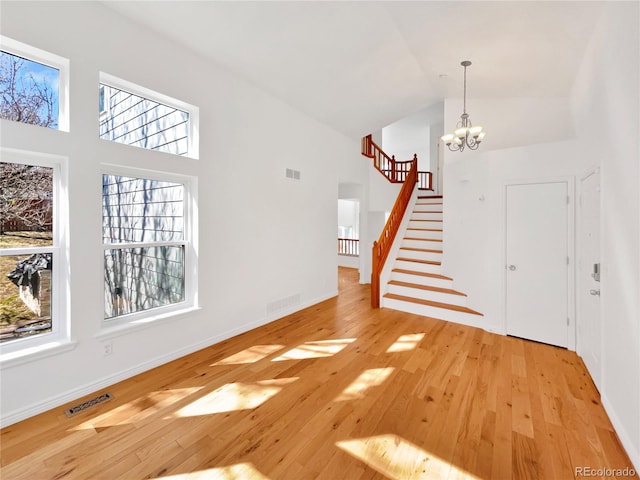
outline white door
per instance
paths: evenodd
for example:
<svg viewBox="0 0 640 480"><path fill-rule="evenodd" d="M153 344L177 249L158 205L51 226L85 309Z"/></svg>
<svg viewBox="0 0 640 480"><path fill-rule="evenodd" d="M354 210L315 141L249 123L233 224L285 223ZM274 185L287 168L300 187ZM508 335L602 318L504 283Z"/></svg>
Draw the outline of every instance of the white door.
<svg viewBox="0 0 640 480"><path fill-rule="evenodd" d="M578 331L578 353L583 359L597 387L600 388L601 353L600 294L599 270L600 260L600 195L599 188L600 180L598 171L582 179L580 186L580 217L578 279L578 300L579 304Z"/></svg>
<svg viewBox="0 0 640 480"><path fill-rule="evenodd" d="M550 182L507 186L506 199L506 312L507 334L567 348L568 341L568 186L566 182Z"/></svg>

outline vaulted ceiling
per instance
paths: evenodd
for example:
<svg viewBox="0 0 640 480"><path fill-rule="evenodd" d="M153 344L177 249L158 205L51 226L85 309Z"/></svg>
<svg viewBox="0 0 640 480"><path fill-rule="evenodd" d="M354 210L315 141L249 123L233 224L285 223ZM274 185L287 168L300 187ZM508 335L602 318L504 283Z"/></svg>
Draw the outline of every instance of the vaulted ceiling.
<svg viewBox="0 0 640 480"><path fill-rule="evenodd" d="M468 70L468 98L567 96L602 8L602 2L487 2L481 1L301 2L127 1L104 3L122 14L194 50L311 116L355 139L449 97L460 97L462 93L462 60L470 60L474 63Z"/></svg>

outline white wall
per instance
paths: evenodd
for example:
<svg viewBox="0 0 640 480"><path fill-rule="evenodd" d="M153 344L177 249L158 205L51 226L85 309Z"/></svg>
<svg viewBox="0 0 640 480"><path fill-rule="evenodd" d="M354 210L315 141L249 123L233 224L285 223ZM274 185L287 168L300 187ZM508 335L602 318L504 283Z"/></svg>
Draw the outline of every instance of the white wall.
<svg viewBox="0 0 640 480"><path fill-rule="evenodd" d="M432 172L432 188L437 194L439 191L438 184L438 172L440 137L444 135L444 124L443 121L430 125L430 141L429 164L428 170ZM444 115L444 102L442 108Z"/></svg>
<svg viewBox="0 0 640 480"><path fill-rule="evenodd" d="M73 399L144 370L337 294L336 239L338 184L337 164L358 172L359 145L176 44L126 20L97 2L3 2L1 24L3 35L70 59L70 133L59 132L1 120L3 147L55 153L69 158L71 332L77 348L40 360L2 368L1 411L4 425ZM112 163L197 176L199 186L199 311L114 338L112 356L103 357L99 334L103 313L103 288L101 232L101 163ZM98 75L100 70L200 107L200 160L194 160L98 140ZM286 309L267 314L267 303L298 294L300 301ZM285 167L301 171L300 182L285 178Z"/></svg>
<svg viewBox="0 0 640 480"><path fill-rule="evenodd" d="M582 171L582 161L576 154L574 140L491 151L459 152L446 154L445 172L443 265L444 273L454 278L456 288L468 294L469 307L483 312L486 329L504 334L504 249L504 188L507 183L526 179L544 179L562 177L571 177Z"/></svg>
<svg viewBox="0 0 640 480"><path fill-rule="evenodd" d="M359 199L338 199L338 226L351 227L352 229L352 238L359 238Z"/></svg>
<svg viewBox="0 0 640 480"><path fill-rule="evenodd" d="M437 141L434 145L434 140L442 136L442 124L444 116L444 103L440 102L414 114L399 120L383 128L382 133L382 147L388 155L395 155L396 160L411 160L416 153L418 157L418 171L433 171L431 167L432 159L436 155Z"/></svg>
<svg viewBox="0 0 640 480"><path fill-rule="evenodd" d="M636 468L640 468L640 221L637 214L640 208L639 65L638 3L615 2L608 5L590 44L570 97L559 98L472 99L467 106L474 124L484 125L488 135L478 151L452 152L445 150L444 194L444 273L453 276L456 287L468 294L469 306L484 313L488 329L503 333L504 275L503 249L504 227L504 211L502 192L507 181L556 177L577 177L597 165L601 167L602 257L601 302L603 377L601 396L603 404ZM463 102L448 98L445 102L445 130L458 121Z"/></svg>
<svg viewBox="0 0 640 480"><path fill-rule="evenodd" d="M337 255L337 265L341 267L345 267L350 268L359 269L360 263L359 257L342 255ZM362 283L364 282L359 282Z"/></svg>
<svg viewBox="0 0 640 480"><path fill-rule="evenodd" d="M636 468L640 470L640 221L637 214L640 210L640 112L640 64L639 3L617 3L608 5L589 45L573 89L572 102L580 153L590 167L600 166L601 172L601 254L602 270L601 283L602 385L601 394L604 406Z"/></svg>

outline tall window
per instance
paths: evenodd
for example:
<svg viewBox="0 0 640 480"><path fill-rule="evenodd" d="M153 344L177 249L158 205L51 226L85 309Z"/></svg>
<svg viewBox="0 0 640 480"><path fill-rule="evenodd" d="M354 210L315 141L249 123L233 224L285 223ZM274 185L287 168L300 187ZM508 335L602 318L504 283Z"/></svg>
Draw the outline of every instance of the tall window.
<svg viewBox="0 0 640 480"><path fill-rule="evenodd" d="M103 225L105 300L104 318L108 319L184 302L186 298L185 271L188 237L185 219L187 190L185 184L149 178L104 174L102 199Z"/></svg>
<svg viewBox="0 0 640 480"><path fill-rule="evenodd" d="M197 158L197 146L195 141L197 117L197 108L168 97L105 74L101 74L101 82L99 88L99 132L100 138L120 143L173 154Z"/></svg>
<svg viewBox="0 0 640 480"><path fill-rule="evenodd" d="M56 225L57 217L56 211L58 174L58 166L2 161L0 165L0 342L4 343L36 337L47 333L64 331L64 326L57 316L57 302L60 295L56 290L59 285L56 269L60 263L60 251ZM3 159L7 160L14 155L3 149Z"/></svg>
<svg viewBox="0 0 640 480"><path fill-rule="evenodd" d="M0 35L0 118L55 129L68 130L67 105L67 95L68 61L58 56L15 41Z"/></svg>

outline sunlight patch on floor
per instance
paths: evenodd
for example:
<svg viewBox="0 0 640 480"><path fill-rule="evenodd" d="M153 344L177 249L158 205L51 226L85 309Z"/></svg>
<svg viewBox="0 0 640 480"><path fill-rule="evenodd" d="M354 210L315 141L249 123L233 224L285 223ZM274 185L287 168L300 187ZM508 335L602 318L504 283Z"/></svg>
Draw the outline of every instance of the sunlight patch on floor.
<svg viewBox="0 0 640 480"><path fill-rule="evenodd" d="M297 380L298 377L280 379L266 380L250 383L245 383L239 382L227 384L208 394L203 396L182 408L168 418L186 417L207 415L240 410L254 409L281 391L284 386Z"/></svg>
<svg viewBox="0 0 640 480"><path fill-rule="evenodd" d="M395 369L392 367L385 368L381 368L367 369L354 380L334 401L347 401L361 399L365 397L367 389L381 385Z"/></svg>
<svg viewBox="0 0 640 480"><path fill-rule="evenodd" d="M418 344L424 337L426 333L415 333L413 334L409 334L403 335L398 338L395 343L388 348L386 352L391 353L409 351L415 348Z"/></svg>
<svg viewBox="0 0 640 480"><path fill-rule="evenodd" d="M220 467L203 470L181 474L159 477L152 480L270 480L269 478L258 471L252 463L240 463L228 466Z"/></svg>
<svg viewBox="0 0 640 480"><path fill-rule="evenodd" d="M90 419L75 427L74 430L79 430L129 424L143 419L173 405L177 402L201 390L204 387L191 387L189 388L171 389L152 392Z"/></svg>
<svg viewBox="0 0 640 480"><path fill-rule="evenodd" d="M425 479L444 480L452 477L462 480L478 480L477 477L448 463L437 456L426 452L405 439L393 434L386 434L358 439L335 442L338 447L360 460L378 472L393 480Z"/></svg>
<svg viewBox="0 0 640 480"><path fill-rule="evenodd" d="M324 340L306 342L296 347L273 359L272 361L296 360L329 357L339 352L348 345L356 340L355 338L350 338L346 339Z"/></svg>
<svg viewBox="0 0 640 480"><path fill-rule="evenodd" d="M235 354L232 355L218 362L209 366L233 365L254 363L285 347L281 345L255 345Z"/></svg>

